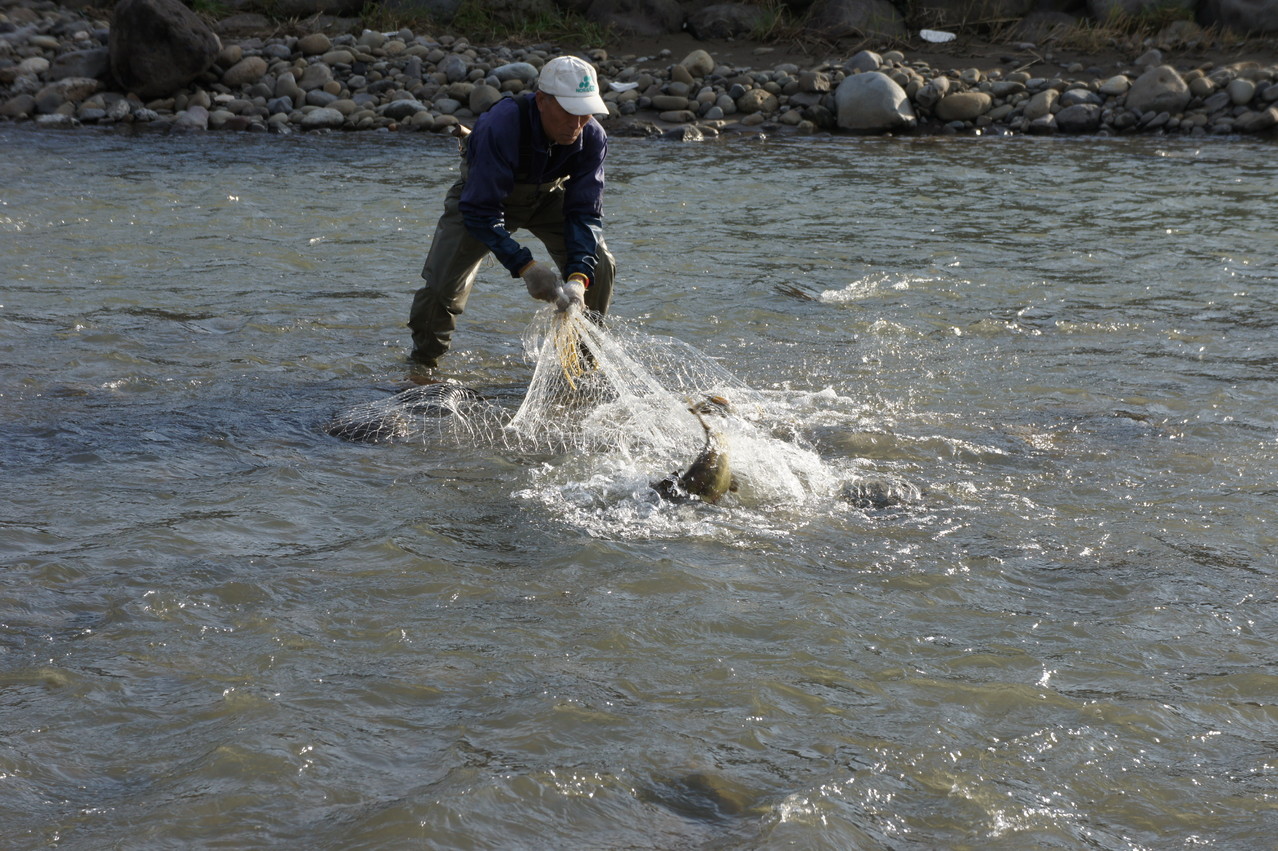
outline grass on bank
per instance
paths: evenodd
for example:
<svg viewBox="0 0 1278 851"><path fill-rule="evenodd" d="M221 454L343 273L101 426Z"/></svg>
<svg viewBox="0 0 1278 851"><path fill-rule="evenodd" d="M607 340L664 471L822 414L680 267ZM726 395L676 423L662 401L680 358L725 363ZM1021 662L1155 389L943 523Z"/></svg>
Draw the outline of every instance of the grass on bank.
<svg viewBox="0 0 1278 851"><path fill-rule="evenodd" d="M1114 8L1104 21L1078 19L1072 24L1058 24L1028 39L1019 18L980 17L980 2L973 2L972 13L960 20L942 20L938 9L922 0L906 0L904 15L911 37L904 39L870 35L831 42L807 29L807 13L796 14L785 0L747 0L760 8L758 23L743 39L763 44L789 44L810 49L917 49L913 36L921 29L942 29L956 34L960 40L977 39L992 43L1035 42L1041 47L1088 53L1117 49L1138 51L1144 47L1183 48L1240 47L1248 40L1245 35L1195 25L1191 12L1175 3L1147 8L1131 15ZM392 8L377 0L365 0L356 28L389 32L406 27L416 33L452 34L480 44L531 44L547 42L578 48L605 47L618 36L610 26L598 24L545 0L494 2L490 0L463 0L453 20L445 25L423 11L415 12L407 2ZM273 20L280 33L300 34L314 29L319 15L299 20L271 14L278 0L263 0L233 9L227 0L186 0L196 12L213 21L240 11L255 11Z"/></svg>

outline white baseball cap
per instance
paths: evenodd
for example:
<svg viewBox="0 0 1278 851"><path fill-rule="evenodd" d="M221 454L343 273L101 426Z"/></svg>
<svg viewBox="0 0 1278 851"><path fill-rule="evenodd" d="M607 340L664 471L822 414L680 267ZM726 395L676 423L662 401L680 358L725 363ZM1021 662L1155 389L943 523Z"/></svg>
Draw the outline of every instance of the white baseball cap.
<svg viewBox="0 0 1278 851"><path fill-rule="evenodd" d="M573 56L561 56L548 61L541 70L538 81L538 90L555 97L558 103L570 114L577 115L608 114L608 108L600 96L595 70L588 62Z"/></svg>

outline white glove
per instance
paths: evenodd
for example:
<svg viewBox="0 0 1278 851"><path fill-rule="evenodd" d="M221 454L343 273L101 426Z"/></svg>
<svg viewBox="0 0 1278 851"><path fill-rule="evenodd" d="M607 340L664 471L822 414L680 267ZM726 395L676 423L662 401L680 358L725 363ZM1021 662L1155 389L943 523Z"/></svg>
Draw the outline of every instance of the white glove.
<svg viewBox="0 0 1278 851"><path fill-rule="evenodd" d="M584 277L579 273L575 273L561 286L557 300L557 307L560 312L566 311L575 304L580 310L584 310L584 298L586 283Z"/></svg>
<svg viewBox="0 0 1278 851"><path fill-rule="evenodd" d="M562 286L559 274L541 263L534 261L521 272L521 276L525 282L530 296L534 299L551 302L557 302Z"/></svg>

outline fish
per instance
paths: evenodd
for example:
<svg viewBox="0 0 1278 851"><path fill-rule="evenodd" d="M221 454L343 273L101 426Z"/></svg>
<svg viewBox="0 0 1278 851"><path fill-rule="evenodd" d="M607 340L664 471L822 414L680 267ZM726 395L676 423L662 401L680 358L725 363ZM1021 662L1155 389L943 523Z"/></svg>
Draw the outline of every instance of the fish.
<svg viewBox="0 0 1278 851"><path fill-rule="evenodd" d="M705 442L699 454L682 474L676 471L663 479L650 485L662 498L675 503L685 502L695 498L710 504L717 504L726 493L738 491L738 485L732 473L727 449L723 446L721 437L706 419L707 415L731 413L731 406L723 396L708 396L697 404L688 408L701 424L705 433Z"/></svg>

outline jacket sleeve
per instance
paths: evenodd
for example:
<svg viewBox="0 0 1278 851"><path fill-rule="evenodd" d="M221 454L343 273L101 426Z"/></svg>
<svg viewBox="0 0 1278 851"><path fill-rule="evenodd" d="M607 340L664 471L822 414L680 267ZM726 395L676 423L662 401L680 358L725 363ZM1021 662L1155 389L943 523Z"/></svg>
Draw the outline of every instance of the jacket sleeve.
<svg viewBox="0 0 1278 851"><path fill-rule="evenodd" d="M518 277L520 270L533 260L531 251L517 242L506 228L503 202L514 186L518 156L519 125L518 107L505 109L478 125L467 141L468 153L468 174L459 205L467 231L486 246L513 277Z"/></svg>
<svg viewBox="0 0 1278 851"><path fill-rule="evenodd" d="M598 247L603 238L602 203L605 180L604 162L607 154L607 136L593 119L583 132L588 137L583 140L583 149L571 172L566 186L564 204L565 228L565 242L568 258L566 275L581 272L593 281L598 260Z"/></svg>

